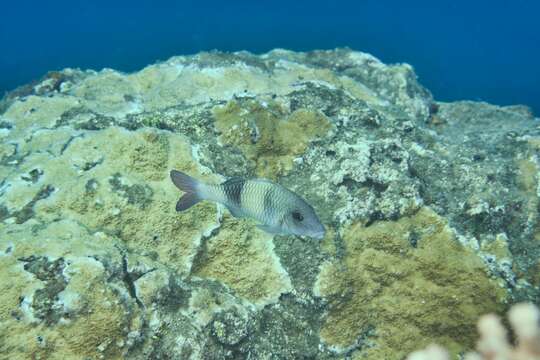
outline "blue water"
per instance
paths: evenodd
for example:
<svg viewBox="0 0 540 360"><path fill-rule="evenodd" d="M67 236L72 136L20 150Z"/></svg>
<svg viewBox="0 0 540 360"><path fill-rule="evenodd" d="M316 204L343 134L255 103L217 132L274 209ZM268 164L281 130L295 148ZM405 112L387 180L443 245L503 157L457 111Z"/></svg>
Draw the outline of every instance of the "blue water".
<svg viewBox="0 0 540 360"><path fill-rule="evenodd" d="M374 54L385 62L408 62L414 66L421 81L440 100L474 99L500 104L528 104L540 115L540 28L538 21L540 2L531 0L459 1L260 1L70 1L6 1L1 4L0 37L0 94L41 76L49 70L73 67L100 69L104 66L131 72L159 60L164 60L173 55L194 53L204 50L217 49L226 51L247 50L258 53L278 47L296 50L324 49L345 46Z"/></svg>

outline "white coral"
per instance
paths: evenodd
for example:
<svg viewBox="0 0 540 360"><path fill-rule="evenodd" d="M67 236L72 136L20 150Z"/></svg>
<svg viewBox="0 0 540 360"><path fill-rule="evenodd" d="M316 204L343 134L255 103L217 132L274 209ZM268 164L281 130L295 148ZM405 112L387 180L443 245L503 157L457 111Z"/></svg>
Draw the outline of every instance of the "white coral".
<svg viewBox="0 0 540 360"><path fill-rule="evenodd" d="M530 303L522 303L513 306L509 311L508 318L514 332L516 340L516 345L512 346L508 340L507 331L501 323L500 318L493 314L488 314L481 317L478 323L478 330L480 334L480 339L477 344L477 352L469 353L465 355L464 360L540 360L540 311L536 306ZM448 353L442 348L436 345L430 345L425 349L411 353L407 358L409 360L449 360Z"/></svg>

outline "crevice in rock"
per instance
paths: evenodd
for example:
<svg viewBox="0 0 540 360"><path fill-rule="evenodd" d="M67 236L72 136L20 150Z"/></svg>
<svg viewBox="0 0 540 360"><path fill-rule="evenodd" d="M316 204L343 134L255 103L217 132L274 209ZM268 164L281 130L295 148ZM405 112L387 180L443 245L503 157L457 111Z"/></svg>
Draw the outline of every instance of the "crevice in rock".
<svg viewBox="0 0 540 360"><path fill-rule="evenodd" d="M39 179L44 173L43 169L35 168L28 172L28 175L21 175L21 179L25 181L30 182L34 184L38 182ZM1 183L0 186L2 185Z"/></svg>
<svg viewBox="0 0 540 360"><path fill-rule="evenodd" d="M144 305L137 296L135 287L134 282L128 270L127 265L127 261L126 257L123 253L122 256L122 269L123 273L122 280L123 280L125 284L129 294L136 302L139 307L144 308Z"/></svg>
<svg viewBox="0 0 540 360"><path fill-rule="evenodd" d="M359 335L353 345L346 349L345 353L343 354L345 358L351 357L354 352L363 350L370 347L370 338L376 337L376 331L374 325L368 325Z"/></svg>
<svg viewBox="0 0 540 360"><path fill-rule="evenodd" d="M211 238L218 235L221 229L222 224L220 224L215 228L207 235L201 235L200 245L199 245L196 253L193 258L190 271L191 274L196 273L200 268L206 261L208 252L207 249L207 241Z"/></svg>
<svg viewBox="0 0 540 360"><path fill-rule="evenodd" d="M10 217L10 214L8 209L5 205L1 204L0 205L0 221L2 221Z"/></svg>
<svg viewBox="0 0 540 360"><path fill-rule="evenodd" d="M0 129L5 129L9 130L12 129L13 125L9 122L5 121L0 121Z"/></svg>
<svg viewBox="0 0 540 360"><path fill-rule="evenodd" d="M104 159L104 157L100 157L98 160L94 161L87 162L83 165L81 169L84 171L88 171L99 165L103 163Z"/></svg>
<svg viewBox="0 0 540 360"><path fill-rule="evenodd" d="M60 151L60 155L62 155L69 146L76 138L80 138L84 137L84 134L79 134L81 135L71 136L68 140L62 147Z"/></svg>
<svg viewBox="0 0 540 360"><path fill-rule="evenodd" d="M56 189L50 184L41 188L31 201L25 205L22 209L13 213L13 215L17 224L22 224L29 220L35 215L34 210L34 205L39 201L45 199L50 196L50 194Z"/></svg>
<svg viewBox="0 0 540 360"><path fill-rule="evenodd" d="M0 160L0 165L9 166L14 166L16 167L23 162L25 158L29 156L31 152L29 151L23 154L20 154L19 148L19 144L15 143L9 143L9 145L13 146L13 152L9 155L4 155Z"/></svg>
<svg viewBox="0 0 540 360"><path fill-rule="evenodd" d="M138 298L135 285L135 282L143 276L156 270L154 267L146 271L139 272L133 271L134 272L129 271L128 265L127 256L123 250L117 247L121 255L122 267L122 279L131 298L133 298L137 304L140 308L144 309L145 307L142 301Z"/></svg>

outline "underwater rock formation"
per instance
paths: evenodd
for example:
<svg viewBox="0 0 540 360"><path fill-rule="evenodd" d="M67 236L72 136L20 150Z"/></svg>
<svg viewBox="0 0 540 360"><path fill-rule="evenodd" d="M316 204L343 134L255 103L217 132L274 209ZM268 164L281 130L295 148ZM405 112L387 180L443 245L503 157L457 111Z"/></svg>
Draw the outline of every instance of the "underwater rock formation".
<svg viewBox="0 0 540 360"><path fill-rule="evenodd" d="M475 319L487 311L501 314L515 301L538 301L540 294L540 224L538 220L540 132L537 120L523 105L502 107L476 102L440 103L418 83L411 65L386 65L367 54L344 49L303 53L275 50L263 55L212 52L172 58L129 75L107 69L98 72L71 69L50 73L38 81L10 92L0 101L0 340L0 353L11 359L121 359L283 359L404 358L409 352L435 342L457 354L473 349ZM252 220L234 218L222 207L205 201L182 213L174 211L179 194L167 175L174 168L213 183L234 176L265 177L281 183L310 201L328 230L323 241L291 236L272 236L258 229Z"/></svg>

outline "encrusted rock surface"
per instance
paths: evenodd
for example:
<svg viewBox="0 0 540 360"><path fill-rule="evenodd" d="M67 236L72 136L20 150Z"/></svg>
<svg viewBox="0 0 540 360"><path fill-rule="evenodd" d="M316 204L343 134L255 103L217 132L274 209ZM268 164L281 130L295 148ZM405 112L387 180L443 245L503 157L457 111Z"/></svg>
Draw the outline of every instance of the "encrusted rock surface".
<svg viewBox="0 0 540 360"><path fill-rule="evenodd" d="M0 104L0 354L11 359L173 359L345 359L400 359L411 351L436 341L456 353L471 349L476 317L484 312L501 312L516 300L539 301L540 275L539 173L540 131L538 120L523 106L500 107L478 102L440 103L418 83L411 65L386 65L368 54L342 49L304 53L277 50L258 56L243 52L231 54L215 52L174 58L129 75L107 69L99 72L70 69L49 73L43 79L8 93ZM185 212L176 214L174 207L179 194L167 176L172 167L207 181L219 182L231 176L269 177L301 194L314 206L328 230L324 240L267 235L250 220L235 219L222 207L204 202Z"/></svg>

